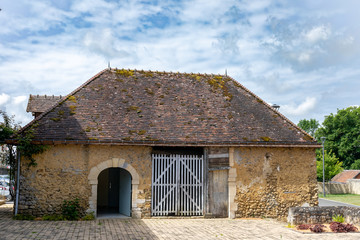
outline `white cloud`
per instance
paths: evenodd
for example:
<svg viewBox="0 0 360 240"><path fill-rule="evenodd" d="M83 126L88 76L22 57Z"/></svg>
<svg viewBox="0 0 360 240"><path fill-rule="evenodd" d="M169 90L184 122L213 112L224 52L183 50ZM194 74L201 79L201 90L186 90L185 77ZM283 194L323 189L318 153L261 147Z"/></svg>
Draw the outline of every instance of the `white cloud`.
<svg viewBox="0 0 360 240"><path fill-rule="evenodd" d="M187 1L110 1L106 0L52 1L44 0L19 1L7 1L1 6L0 21L3 25L0 29L0 99L1 109L5 108L13 113L25 123L32 117L25 113L26 101L18 98L19 105L14 104L15 97L33 94L67 94L98 72L107 67L107 61L111 60L111 66L116 67L187 72L222 73L227 69L229 75L233 77L263 99L281 105L280 111L286 111L292 119L323 116L339 107L347 106L360 101L357 91L360 87L358 66L360 62L360 17L355 6L346 1L341 3L334 1L284 1L266 0L260 1L242 0L207 1L203 0ZM304 95L317 97L305 99ZM304 99L302 103L294 100Z"/></svg>
<svg viewBox="0 0 360 240"><path fill-rule="evenodd" d="M22 104L25 102L26 102L27 98L27 96L16 96L18 97L13 97L13 104L17 105Z"/></svg>
<svg viewBox="0 0 360 240"><path fill-rule="evenodd" d="M300 53L300 55L298 57L299 62L303 63L307 62L311 60L311 52L302 52L304 53Z"/></svg>
<svg viewBox="0 0 360 240"><path fill-rule="evenodd" d="M359 33L348 31L344 31L344 29L335 29L335 25L327 24L319 24L319 19L306 18L298 22L292 22L286 19L269 18L268 22L274 35L270 38L267 38L264 42L264 46L271 51L273 58L277 61L290 66L296 71L303 71L307 72L332 67L351 65L356 65L360 63L358 56L360 53L360 37ZM354 34L359 35L359 38L354 38Z"/></svg>
<svg viewBox="0 0 360 240"><path fill-rule="evenodd" d="M255 11L262 11L268 7L270 7L272 3L270 0L265 0L261 1L249 1L244 4L248 10Z"/></svg>
<svg viewBox="0 0 360 240"><path fill-rule="evenodd" d="M0 30L0 34L6 34L18 36L24 35L24 38L33 31L44 31L48 30L52 27L55 27L67 18L71 16L69 13L59 9L51 5L52 4L40 1L6 1L1 6L2 10L0 16L1 27Z"/></svg>
<svg viewBox="0 0 360 240"><path fill-rule="evenodd" d="M319 26L316 26L314 27L309 31L305 33L305 37L309 42L313 43L317 42L321 40L326 40L330 37L331 33L331 29L330 28L323 25Z"/></svg>
<svg viewBox="0 0 360 240"><path fill-rule="evenodd" d="M308 113L314 109L316 107L317 103L317 99L314 97L307 97L304 102L296 106L295 104L285 105L281 107L283 112L286 114L293 115L303 115Z"/></svg>
<svg viewBox="0 0 360 240"><path fill-rule="evenodd" d="M114 36L113 31L109 28L107 28L100 31L95 31L89 32L85 35L84 42L85 46L92 52L99 54L105 57L107 60L115 57L119 58L124 57L129 55L129 53L123 50L118 49L116 45L116 39Z"/></svg>
<svg viewBox="0 0 360 240"><path fill-rule="evenodd" d="M116 7L115 3L112 3L101 0L81 0L79 1L75 1L71 8L75 11L78 12L90 12L94 13L96 12L100 12L103 10L110 11Z"/></svg>
<svg viewBox="0 0 360 240"><path fill-rule="evenodd" d="M0 102L1 110L5 111L8 115L9 116L15 116L15 121L18 123L26 123L30 121L31 119L31 114L26 113L25 110L27 103L27 96L15 96L13 97L6 94L1 94L0 97Z"/></svg>
<svg viewBox="0 0 360 240"><path fill-rule="evenodd" d="M141 23L142 25L141 18L155 14L163 11L162 6L167 4L164 1L159 3L160 6L156 6L152 4L147 4L143 2L134 0L130 1L112 1L112 2L100 0L81 0L79 1L75 1L71 7L72 11L76 14L85 16L82 19L94 25L98 29L109 27L113 29L120 30L122 34L124 30L125 31L131 31L142 28Z"/></svg>
<svg viewBox="0 0 360 240"><path fill-rule="evenodd" d="M6 103L7 103L10 98L11 97L7 94L4 93L0 94L0 106Z"/></svg>

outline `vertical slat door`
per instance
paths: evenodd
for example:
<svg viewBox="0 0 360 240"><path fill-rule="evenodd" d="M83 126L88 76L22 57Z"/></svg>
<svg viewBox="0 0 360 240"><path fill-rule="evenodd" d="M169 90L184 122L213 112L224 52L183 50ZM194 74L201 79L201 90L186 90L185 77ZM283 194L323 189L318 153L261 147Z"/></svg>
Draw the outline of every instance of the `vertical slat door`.
<svg viewBox="0 0 360 240"><path fill-rule="evenodd" d="M203 215L203 195L204 191L203 186L203 158L195 155L176 155L154 154L152 156L152 199L151 208L153 216L164 216L173 215L186 216Z"/></svg>

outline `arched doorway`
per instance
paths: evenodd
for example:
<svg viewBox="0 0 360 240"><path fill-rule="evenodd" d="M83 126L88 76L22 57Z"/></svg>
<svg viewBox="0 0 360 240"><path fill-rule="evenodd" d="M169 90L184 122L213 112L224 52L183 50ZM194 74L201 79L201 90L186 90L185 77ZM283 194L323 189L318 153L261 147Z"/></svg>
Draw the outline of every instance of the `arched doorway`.
<svg viewBox="0 0 360 240"><path fill-rule="evenodd" d="M120 214L126 216L131 216L132 177L130 173L126 170L122 168L111 167L103 170L98 176L97 197L97 214Z"/></svg>

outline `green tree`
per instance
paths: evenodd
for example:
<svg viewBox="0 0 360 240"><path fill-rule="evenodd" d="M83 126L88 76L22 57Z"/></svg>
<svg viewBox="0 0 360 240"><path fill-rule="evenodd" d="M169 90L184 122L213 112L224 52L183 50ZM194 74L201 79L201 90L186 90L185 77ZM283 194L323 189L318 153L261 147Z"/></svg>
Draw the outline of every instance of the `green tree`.
<svg viewBox="0 0 360 240"><path fill-rule="evenodd" d="M0 161L4 164L10 165L11 166L13 164L12 157L14 157L14 147L5 143L5 140L10 138L20 127L18 124L15 124L14 116L8 116L6 112L1 110L0 111L0 116L2 116L3 120L0 124L0 144L3 150L6 150L1 153L0 157Z"/></svg>
<svg viewBox="0 0 360 240"><path fill-rule="evenodd" d="M325 164L325 181L327 181L331 180L334 176L343 171L342 164L339 160L335 155L334 153L325 151L325 156L324 160ZM317 169L317 177L318 181L322 181L323 177L323 158L322 151L317 151L317 163L316 161Z"/></svg>
<svg viewBox="0 0 360 240"><path fill-rule="evenodd" d="M338 110L336 114L331 114L328 116L326 116L321 128L318 129L315 134L316 138L319 139L323 136L326 137L325 145L325 149L334 153L339 159L343 164L344 169L350 169L359 165L360 164L356 164L360 158L360 107L349 107L349 108Z"/></svg>
<svg viewBox="0 0 360 240"><path fill-rule="evenodd" d="M352 164L351 163L350 169L354 169L359 170L360 168L360 159L355 160Z"/></svg>
<svg viewBox="0 0 360 240"><path fill-rule="evenodd" d="M1 162L6 165L9 165L10 167L9 175L11 180L14 180L16 165L16 148L13 146L5 143L5 140L10 138L20 127L19 125L15 123L14 116L8 116L6 112L0 110L0 115L2 116L3 120L0 124L0 144L3 151L0 152L0 162ZM12 191L9 192L13 195ZM12 181L9 182L12 183Z"/></svg>
<svg viewBox="0 0 360 240"><path fill-rule="evenodd" d="M318 121L315 119L306 120L308 119L302 119L302 121L301 119L297 125L312 136L315 136L315 133L317 129L318 129L320 125Z"/></svg>

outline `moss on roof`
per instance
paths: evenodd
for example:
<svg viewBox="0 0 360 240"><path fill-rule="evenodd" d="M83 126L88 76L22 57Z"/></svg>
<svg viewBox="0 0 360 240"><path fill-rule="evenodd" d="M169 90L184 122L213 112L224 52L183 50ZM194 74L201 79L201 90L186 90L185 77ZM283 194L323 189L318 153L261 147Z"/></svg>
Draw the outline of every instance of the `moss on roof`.
<svg viewBox="0 0 360 240"><path fill-rule="evenodd" d="M207 144L275 143L282 144L317 144L312 138L251 92L229 76L188 73L159 72L138 70L114 69L102 71L68 95L61 103L55 106L36 120L39 124L34 134L37 140L47 140L51 139L62 140L66 139L108 141L121 141L136 144L149 142L161 144L172 143Z"/></svg>

